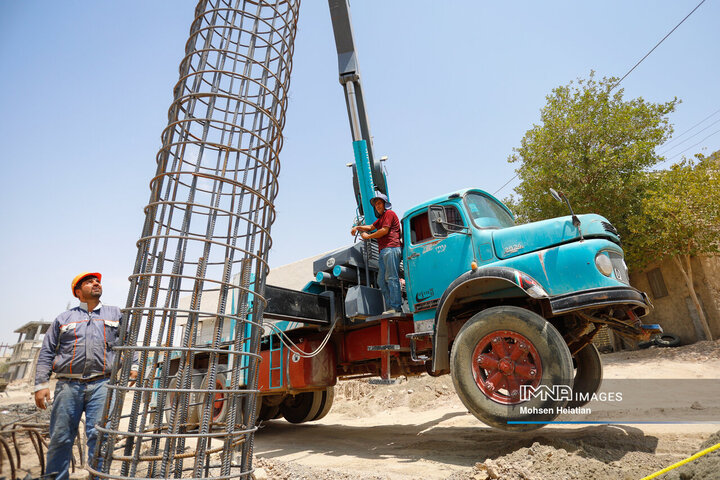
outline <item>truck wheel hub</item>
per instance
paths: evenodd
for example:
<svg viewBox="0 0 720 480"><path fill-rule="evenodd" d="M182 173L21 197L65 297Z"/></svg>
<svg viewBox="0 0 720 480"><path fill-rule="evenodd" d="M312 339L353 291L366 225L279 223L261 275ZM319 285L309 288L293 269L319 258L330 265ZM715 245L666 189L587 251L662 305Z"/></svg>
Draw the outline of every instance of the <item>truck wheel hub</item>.
<svg viewBox="0 0 720 480"><path fill-rule="evenodd" d="M498 367L501 372L505 375L510 375L514 370L514 362L508 358L504 358L506 359L503 359L498 363Z"/></svg>
<svg viewBox="0 0 720 480"><path fill-rule="evenodd" d="M482 338L474 348L472 370L474 379L479 389L487 396L498 403L511 405L521 403L520 396L520 389L522 385L539 386L542 376L542 365L539 353L529 339L516 332L504 330L493 332Z"/></svg>

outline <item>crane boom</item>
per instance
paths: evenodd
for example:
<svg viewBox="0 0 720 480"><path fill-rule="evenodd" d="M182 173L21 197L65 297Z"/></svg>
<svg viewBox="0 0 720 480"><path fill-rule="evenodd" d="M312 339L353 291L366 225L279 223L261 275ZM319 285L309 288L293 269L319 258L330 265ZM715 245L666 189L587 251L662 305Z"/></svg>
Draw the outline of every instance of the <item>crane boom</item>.
<svg viewBox="0 0 720 480"><path fill-rule="evenodd" d="M356 161L353 167L353 181L356 199L360 213L365 216L366 221L374 218L373 209L369 207L369 201L377 190L388 195L387 183L382 167L381 161L375 158L367 113L365 105L349 8L349 0L328 0L338 58L339 80L343 87L351 130L354 147Z"/></svg>

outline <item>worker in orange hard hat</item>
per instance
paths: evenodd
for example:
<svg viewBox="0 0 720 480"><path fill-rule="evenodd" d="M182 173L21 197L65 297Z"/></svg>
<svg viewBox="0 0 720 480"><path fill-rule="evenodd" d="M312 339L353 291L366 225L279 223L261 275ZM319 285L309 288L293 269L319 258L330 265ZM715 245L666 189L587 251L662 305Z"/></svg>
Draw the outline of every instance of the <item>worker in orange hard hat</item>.
<svg viewBox="0 0 720 480"><path fill-rule="evenodd" d="M38 408L45 409L50 398L49 379L53 372L58 380L56 385L50 423L50 440L47 453L46 472L58 480L68 480L73 446L82 414L85 413L88 457L92 458L97 438L96 425L100 419L107 397L106 385L110 376L115 353L111 348L119 342L119 329L123 314L118 307L104 305L99 301L102 295L101 274L97 272L82 272L71 280L71 292L80 301L79 305L61 314L53 321L44 338L37 362L35 382L35 401ZM130 380L137 378L137 365L133 365Z"/></svg>
<svg viewBox="0 0 720 480"><path fill-rule="evenodd" d="M78 297L75 291L76 287L81 284L83 280L89 277L93 277L97 278L98 284L102 281L102 274L95 272L82 272L82 273L74 277L71 283L71 291L74 296Z"/></svg>

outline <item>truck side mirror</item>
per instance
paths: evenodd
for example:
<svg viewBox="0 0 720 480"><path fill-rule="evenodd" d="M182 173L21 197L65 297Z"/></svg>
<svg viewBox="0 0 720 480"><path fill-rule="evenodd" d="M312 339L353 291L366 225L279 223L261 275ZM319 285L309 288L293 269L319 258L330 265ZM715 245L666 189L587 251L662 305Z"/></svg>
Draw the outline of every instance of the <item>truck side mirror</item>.
<svg viewBox="0 0 720 480"><path fill-rule="evenodd" d="M446 227L447 221L445 210L443 206L437 205L433 205L428 208L428 214L431 232L434 237L446 237L448 234Z"/></svg>
<svg viewBox="0 0 720 480"><path fill-rule="evenodd" d="M561 192L557 192L555 189L551 188L549 190L554 199L562 203L563 199L570 211L573 225L577 228L582 241L584 239L581 228L581 222L575 214L567 197Z"/></svg>

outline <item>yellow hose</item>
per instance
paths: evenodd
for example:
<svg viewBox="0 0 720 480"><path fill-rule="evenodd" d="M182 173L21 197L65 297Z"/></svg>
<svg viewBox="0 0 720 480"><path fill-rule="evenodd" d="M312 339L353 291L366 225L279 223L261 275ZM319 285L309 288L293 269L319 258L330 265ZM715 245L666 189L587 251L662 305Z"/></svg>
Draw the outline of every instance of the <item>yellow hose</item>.
<svg viewBox="0 0 720 480"><path fill-rule="evenodd" d="M642 480L649 480L657 477L674 469L692 461L713 451L720 449L720 443L719 443L697 453L686 459L680 461L672 465L652 474L641 479Z"/></svg>

